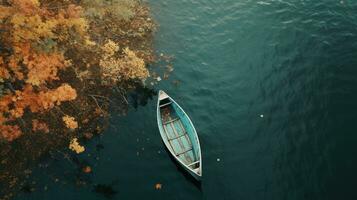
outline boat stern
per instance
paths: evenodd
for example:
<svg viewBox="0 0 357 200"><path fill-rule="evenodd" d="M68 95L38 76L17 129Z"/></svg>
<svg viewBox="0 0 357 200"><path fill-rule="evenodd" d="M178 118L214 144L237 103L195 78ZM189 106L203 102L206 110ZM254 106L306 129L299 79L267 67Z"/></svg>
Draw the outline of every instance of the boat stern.
<svg viewBox="0 0 357 200"><path fill-rule="evenodd" d="M192 173L192 170L190 173L197 181L201 181L202 179L201 168L196 168L198 169L194 169Z"/></svg>

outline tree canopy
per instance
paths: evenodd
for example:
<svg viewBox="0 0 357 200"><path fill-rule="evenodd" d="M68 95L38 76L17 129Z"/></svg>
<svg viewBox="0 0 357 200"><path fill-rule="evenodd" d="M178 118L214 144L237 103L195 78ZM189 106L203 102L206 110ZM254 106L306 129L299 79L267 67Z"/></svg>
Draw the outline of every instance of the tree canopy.
<svg viewBox="0 0 357 200"><path fill-rule="evenodd" d="M78 154L85 150L80 144L81 140L101 131L105 125L105 119L108 115L109 102L114 102L124 113L127 107L126 91L141 84L152 75L147 66L155 60L152 48L152 36L155 29L155 24L151 18L149 10L145 4L135 0L0 0L0 164L0 199L7 199L11 197L11 193L6 193L9 189L18 187L19 174L26 168L25 163L35 160L52 149L65 147L69 147ZM14 145L22 147L13 149Z"/></svg>

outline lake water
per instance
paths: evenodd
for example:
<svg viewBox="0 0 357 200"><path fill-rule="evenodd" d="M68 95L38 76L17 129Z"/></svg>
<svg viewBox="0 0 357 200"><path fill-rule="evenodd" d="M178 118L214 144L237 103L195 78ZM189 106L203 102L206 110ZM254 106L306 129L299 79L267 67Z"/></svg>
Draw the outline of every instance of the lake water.
<svg viewBox="0 0 357 200"><path fill-rule="evenodd" d="M188 113L196 127L201 141L203 162L203 179L201 187L194 183L173 162L161 141L156 122L156 97L144 106L130 111L127 117L113 117L110 128L100 138L86 144L87 153L78 157L91 165L94 173L80 178L86 181L86 185L75 187L73 181L80 185L76 173L70 171L57 178L63 170L77 171L70 161L55 161L45 170L40 167L34 173L34 184L39 186L33 193L21 193L17 199L49 199L53 200L72 199L106 199L103 195L93 192L93 186L99 184L110 185L112 190L106 191L111 199L221 199L236 200L287 199L296 200L357 199L357 0L263 0L151 0L150 5L155 18L160 25L155 41L155 47L158 52L174 56L173 64L175 69L169 80L161 81L155 89L163 89L176 100ZM162 190L154 190L157 183L162 184Z"/></svg>

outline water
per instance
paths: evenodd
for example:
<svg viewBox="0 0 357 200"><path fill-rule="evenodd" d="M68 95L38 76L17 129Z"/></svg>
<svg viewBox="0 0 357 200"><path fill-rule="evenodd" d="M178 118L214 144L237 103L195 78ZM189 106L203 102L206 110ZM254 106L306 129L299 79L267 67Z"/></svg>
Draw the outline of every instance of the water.
<svg viewBox="0 0 357 200"><path fill-rule="evenodd" d="M247 1L229 0L158 0L149 2L160 27L156 37L155 46L159 53L174 55L174 72L168 81L162 81L157 88L164 89L187 111L196 127L202 144L204 178L200 187L194 184L178 169L165 150L157 129L155 111L155 100L149 101L147 105L131 111L127 117L114 117L111 121L111 126L99 140L86 145L88 154L80 156L92 166L94 173L85 177L89 185L75 188L72 184L53 183L48 173L73 166L62 162L47 169L46 176L38 172L37 182L46 184L46 189L38 189L30 194L21 194L17 199L106 199L101 195L92 192L93 184L110 184L117 193L111 197L117 199L268 199L357 199L356 187L357 183L356 131L357 125L357 2L352 0L333 1L283 0ZM162 183L162 190L154 190L155 183ZM102 144L104 149L96 151L96 143ZM70 181L74 175L70 173L65 175ZM178 85L171 83L179 81ZM94 158L100 156L99 161Z"/></svg>

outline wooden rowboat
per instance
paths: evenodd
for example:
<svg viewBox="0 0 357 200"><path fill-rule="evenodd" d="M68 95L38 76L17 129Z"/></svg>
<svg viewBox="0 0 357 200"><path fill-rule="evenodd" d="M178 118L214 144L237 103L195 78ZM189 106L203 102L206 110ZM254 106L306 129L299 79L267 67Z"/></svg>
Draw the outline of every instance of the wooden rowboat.
<svg viewBox="0 0 357 200"><path fill-rule="evenodd" d="M157 110L157 120L160 133L164 143L167 148L172 155L178 163L196 179L200 181L202 176L202 161L200 145L198 136L196 131L189 117L179 105L170 97L163 91L160 90L158 95Z"/></svg>

